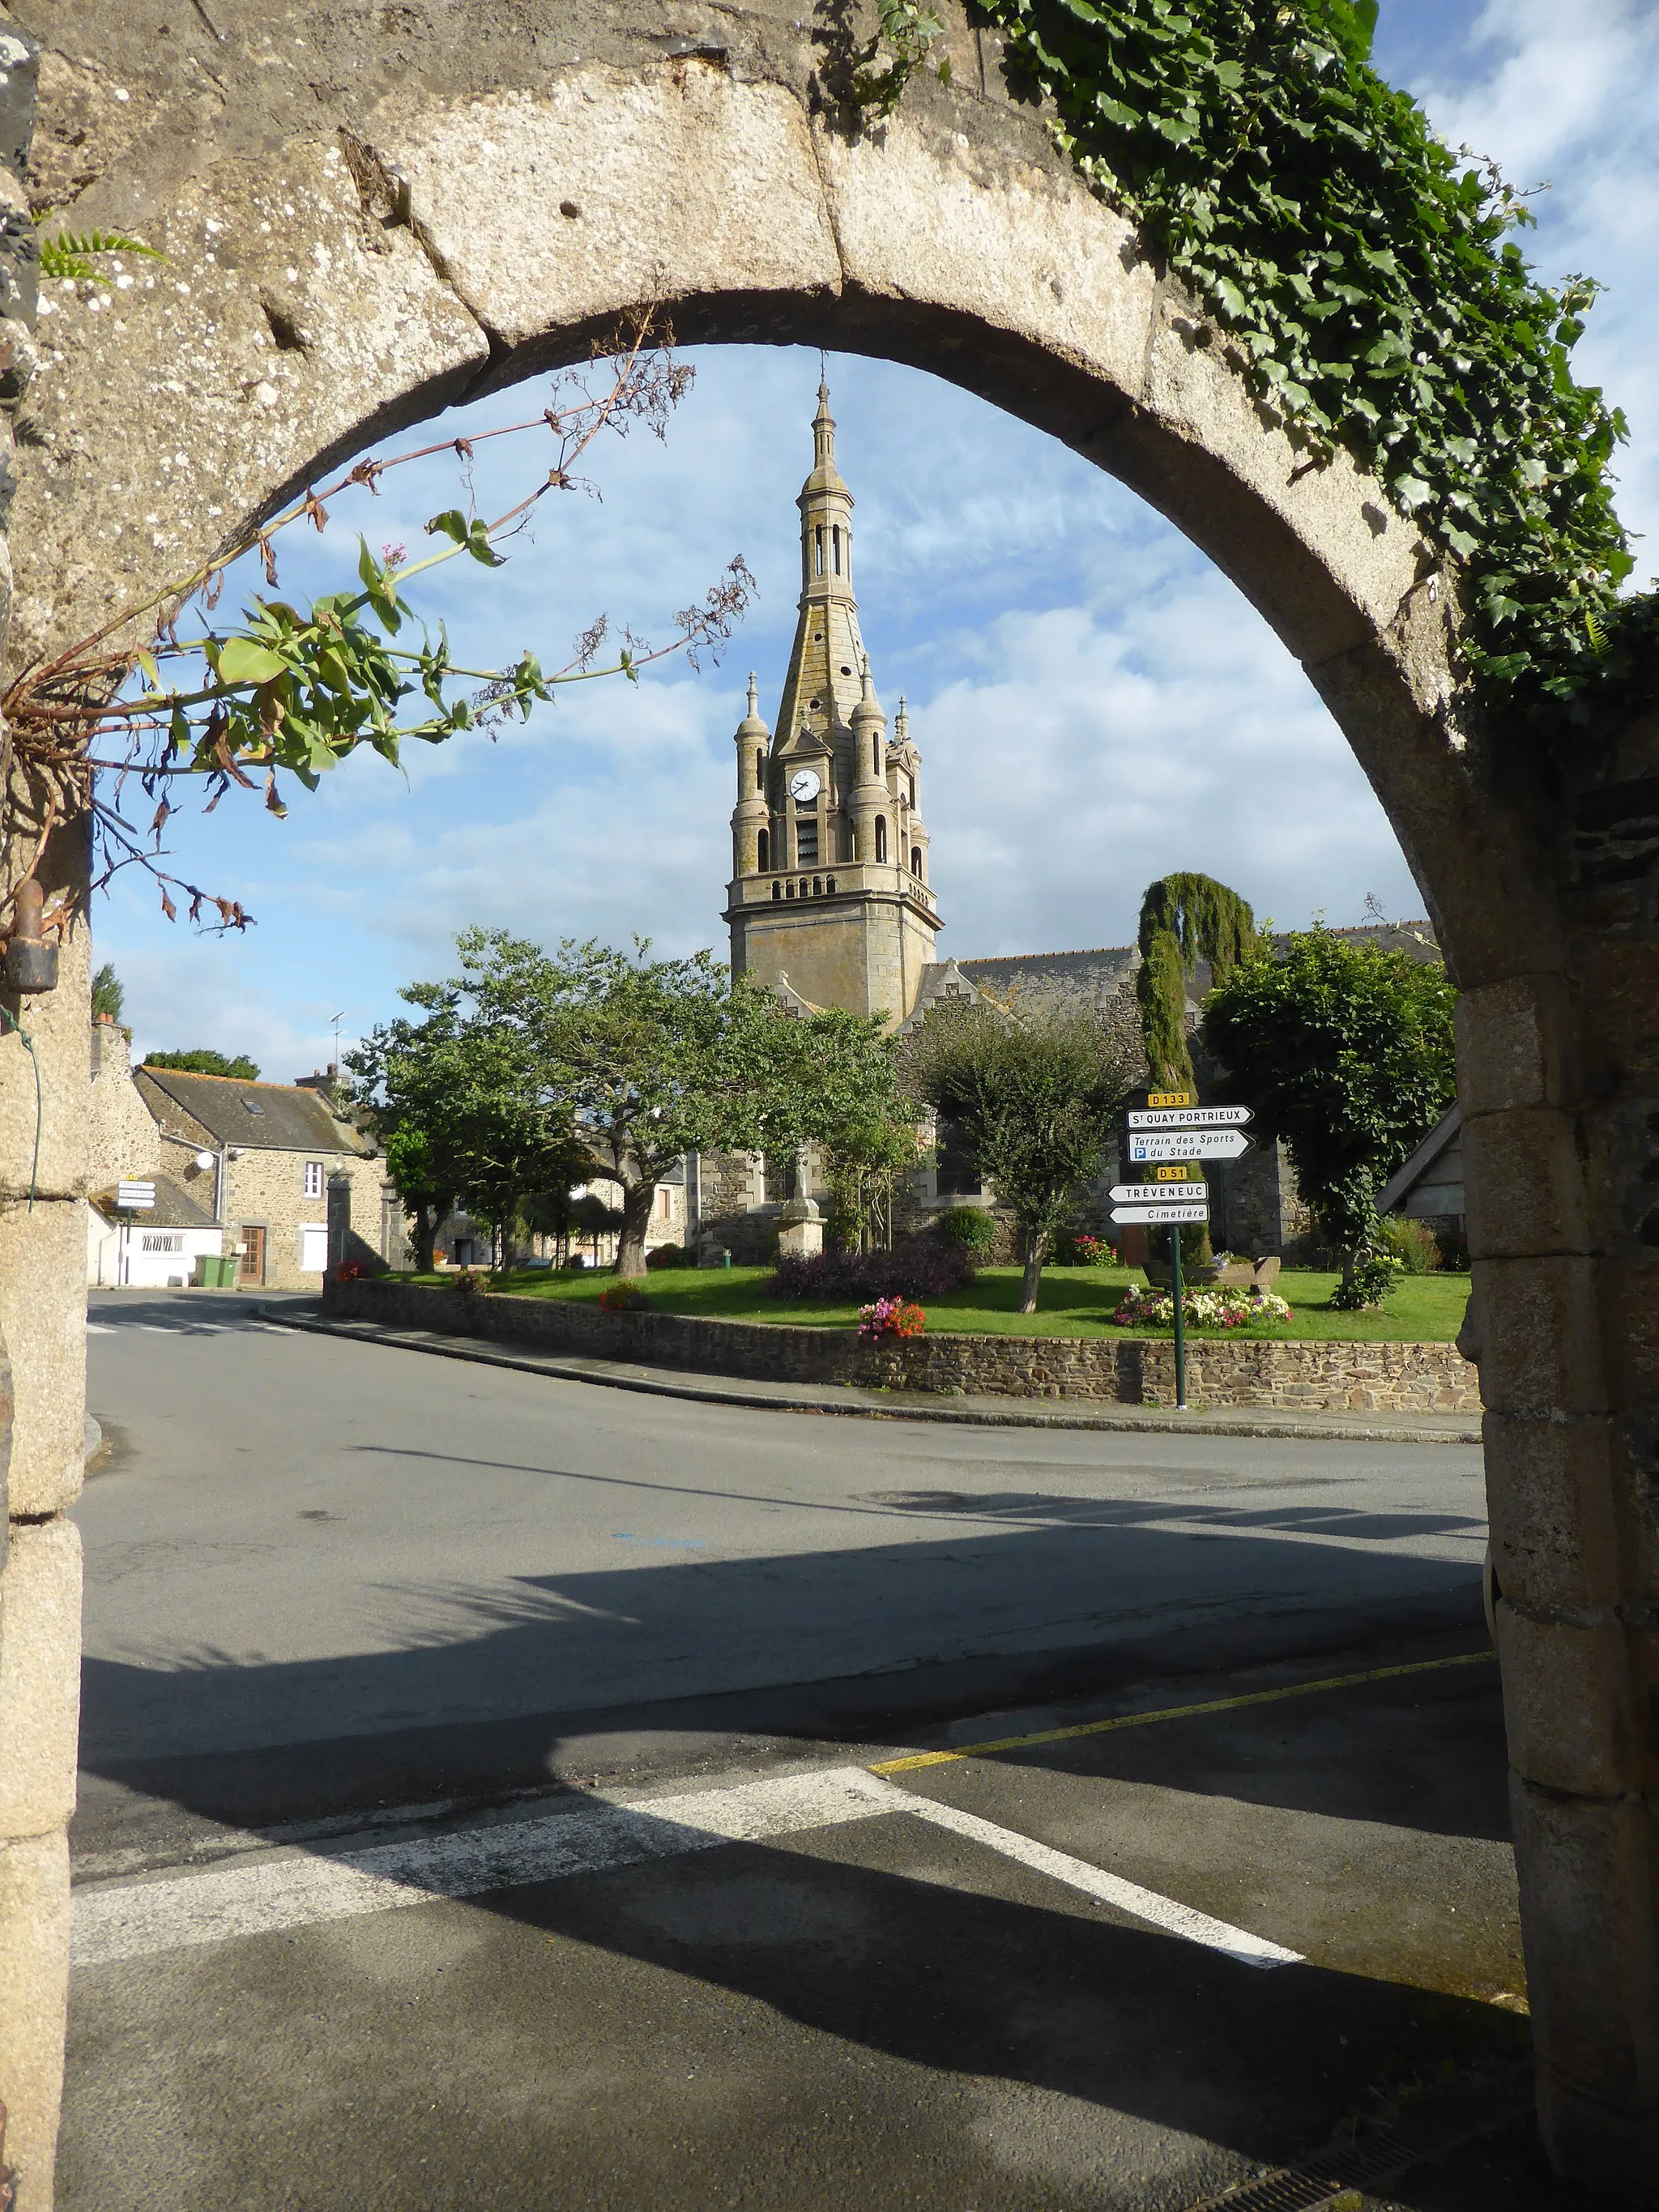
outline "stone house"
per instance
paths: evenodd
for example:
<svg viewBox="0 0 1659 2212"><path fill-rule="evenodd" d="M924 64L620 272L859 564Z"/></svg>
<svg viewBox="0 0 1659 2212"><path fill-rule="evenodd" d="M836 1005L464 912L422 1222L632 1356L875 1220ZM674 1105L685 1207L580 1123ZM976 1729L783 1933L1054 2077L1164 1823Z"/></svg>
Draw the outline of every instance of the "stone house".
<svg viewBox="0 0 1659 2212"><path fill-rule="evenodd" d="M210 1209L162 1168L160 1132L132 1080L127 1032L111 1018L97 1016L91 1024L88 1114L87 1252L88 1286L164 1287L191 1280L198 1256L218 1256L222 1250L223 1233ZM154 1186L155 1205L141 1211L124 1212L117 1203L118 1185L130 1179Z"/></svg>
<svg viewBox="0 0 1659 2212"><path fill-rule="evenodd" d="M227 1248L239 1255L239 1285L277 1289L319 1288L325 1272L349 1261L380 1265L394 1233L401 1247L403 1216L374 1139L337 1111L328 1078L319 1075L292 1086L142 1066L132 1081L158 1132L160 1169L224 1230Z"/></svg>

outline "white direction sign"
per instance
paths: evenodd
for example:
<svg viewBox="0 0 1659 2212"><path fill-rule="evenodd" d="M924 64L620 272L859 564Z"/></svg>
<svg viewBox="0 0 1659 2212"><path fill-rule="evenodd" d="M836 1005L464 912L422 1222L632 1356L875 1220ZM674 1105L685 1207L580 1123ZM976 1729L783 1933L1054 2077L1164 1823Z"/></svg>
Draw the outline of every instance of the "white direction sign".
<svg viewBox="0 0 1659 2212"><path fill-rule="evenodd" d="M1170 1203L1160 1201L1148 1206L1114 1206L1111 1216L1113 1222L1124 1224L1161 1225L1207 1222L1209 1216L1207 1203Z"/></svg>
<svg viewBox="0 0 1659 2212"><path fill-rule="evenodd" d="M117 1204L120 1210L147 1210L155 1208L155 1193L154 1181L123 1180L118 1184Z"/></svg>
<svg viewBox="0 0 1659 2212"><path fill-rule="evenodd" d="M1128 1158L1134 1163L1232 1158L1249 1150L1249 1141L1243 1133L1235 1129L1188 1133L1178 1131L1131 1134L1128 1146Z"/></svg>
<svg viewBox="0 0 1659 2212"><path fill-rule="evenodd" d="M1202 1203L1207 1201L1207 1187L1200 1178L1186 1182L1145 1182L1112 1186L1109 1194L1112 1204L1134 1206L1170 1203Z"/></svg>
<svg viewBox="0 0 1659 2212"><path fill-rule="evenodd" d="M1218 1129L1239 1127L1253 1119L1253 1109L1240 1106L1190 1107L1175 1109L1138 1110L1129 1112L1127 1117L1129 1130Z"/></svg>

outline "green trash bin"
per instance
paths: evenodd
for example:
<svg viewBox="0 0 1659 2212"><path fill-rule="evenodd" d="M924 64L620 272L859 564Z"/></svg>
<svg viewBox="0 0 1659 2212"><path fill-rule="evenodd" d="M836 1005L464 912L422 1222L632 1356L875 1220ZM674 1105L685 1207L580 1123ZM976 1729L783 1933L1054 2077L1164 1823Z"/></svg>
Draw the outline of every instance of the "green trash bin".
<svg viewBox="0 0 1659 2212"><path fill-rule="evenodd" d="M224 1289L234 1286L238 1263L235 1255L199 1255L195 1261L194 1280L197 1286Z"/></svg>

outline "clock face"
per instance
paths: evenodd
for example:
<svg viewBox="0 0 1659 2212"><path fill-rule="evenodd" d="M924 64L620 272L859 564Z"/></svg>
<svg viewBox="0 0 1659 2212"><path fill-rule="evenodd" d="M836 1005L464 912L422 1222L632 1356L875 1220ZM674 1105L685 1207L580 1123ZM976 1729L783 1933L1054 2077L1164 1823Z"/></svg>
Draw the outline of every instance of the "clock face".
<svg viewBox="0 0 1659 2212"><path fill-rule="evenodd" d="M798 804L806 805L817 799L821 787L820 778L811 769L804 769L793 775L789 781L789 791Z"/></svg>

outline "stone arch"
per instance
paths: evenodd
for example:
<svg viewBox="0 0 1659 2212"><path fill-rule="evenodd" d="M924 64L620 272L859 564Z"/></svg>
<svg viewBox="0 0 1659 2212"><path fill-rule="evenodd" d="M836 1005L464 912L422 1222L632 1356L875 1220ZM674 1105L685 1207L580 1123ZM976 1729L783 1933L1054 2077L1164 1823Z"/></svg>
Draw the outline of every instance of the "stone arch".
<svg viewBox="0 0 1659 2212"><path fill-rule="evenodd" d="M1463 995L1462 1090L1496 1540L1504 1570L1504 1657L1528 1937L1550 2136L1563 2164L1633 2190L1659 2149L1659 1943L1644 1621L1659 1615L1659 1553L1647 1504L1659 1370L1634 1206L1652 1143L1659 981L1645 967L1651 923L1577 899L1559 782L1451 720L1454 592L1414 528L1346 456L1316 465L1252 398L1216 326L1054 153L1038 112L1010 91L994 40L947 8L951 86L918 82L892 119L851 130L823 96L823 38L780 0L757 0L704 37L672 37L624 0L580 0L527 38L518 11L488 4L430 21L313 9L304 64L279 48L258 0L214 0L227 35L204 58L142 33L118 0L89 0L76 12L76 54L46 52L38 168L72 177L76 220L134 226L169 257L109 297L43 300L38 374L19 426L15 651L66 641L179 572L334 460L445 404L582 356L629 308L659 306L683 341L818 342L927 367L1047 430L1136 489L1218 562L1301 660L1347 736L1403 842ZM66 1504L81 1414L75 1376L39 1350L79 1296L73 1209L84 1181L69 1136L43 1155L37 1214L0 1221L0 1316L15 1351L19 1397L11 1510L38 1521ZM82 931L48 1023L49 1092L70 1129L87 963ZM1605 842L1625 834L1659 744L1633 732L1589 812ZM37 2037L33 2075L0 2042L0 2090L47 2146L51 2064ZM28 1171L23 1121L6 1104L4 1175L15 1197ZM43 1784L36 1830L44 1836L62 1800ZM15 11L53 35L45 1Z"/></svg>

